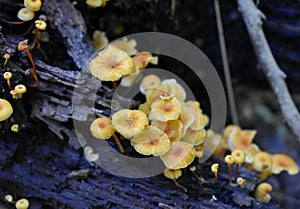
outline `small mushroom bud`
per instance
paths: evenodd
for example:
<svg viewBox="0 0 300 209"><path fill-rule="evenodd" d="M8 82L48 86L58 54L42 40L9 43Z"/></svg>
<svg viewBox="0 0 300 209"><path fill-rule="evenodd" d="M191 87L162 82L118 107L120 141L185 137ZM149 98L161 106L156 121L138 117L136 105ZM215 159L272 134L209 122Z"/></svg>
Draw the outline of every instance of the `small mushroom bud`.
<svg viewBox="0 0 300 209"><path fill-rule="evenodd" d="M3 76L6 81L7 79L7 84L10 89L12 89L11 83L10 80L12 77L12 73L10 72L5 72Z"/></svg>
<svg viewBox="0 0 300 209"><path fill-rule="evenodd" d="M19 209L28 209L29 205L29 201L27 199L23 198L23 199L18 200L15 205L16 208Z"/></svg>
<svg viewBox="0 0 300 209"><path fill-rule="evenodd" d="M8 54L4 54L4 56L3 56L5 59L5 61L3 65L6 66L7 63L10 58L10 55Z"/></svg>
<svg viewBox="0 0 300 209"><path fill-rule="evenodd" d="M13 124L11 127L11 131L15 132L16 133L20 132L19 131L19 125L17 124Z"/></svg>
<svg viewBox="0 0 300 209"><path fill-rule="evenodd" d="M6 194L5 199L8 203L13 203L13 196L11 195L7 195Z"/></svg>
<svg viewBox="0 0 300 209"><path fill-rule="evenodd" d="M47 26L46 22L43 20L36 20L35 23L35 27L39 30L45 30Z"/></svg>
<svg viewBox="0 0 300 209"><path fill-rule="evenodd" d="M22 94L26 93L27 89L24 85L19 84L19 86L18 84L15 88L16 94L17 92L18 98L22 99L20 98L22 98Z"/></svg>
<svg viewBox="0 0 300 209"><path fill-rule="evenodd" d="M218 175L219 163L214 163L213 165L212 163L211 170L214 174L216 180L218 177Z"/></svg>
<svg viewBox="0 0 300 209"><path fill-rule="evenodd" d="M27 8L21 8L18 12L17 16L20 20L25 21L29 21L33 19L34 17L34 12L30 10Z"/></svg>
<svg viewBox="0 0 300 209"><path fill-rule="evenodd" d="M246 180L243 178L239 177L238 179L237 177L237 182L241 187L243 185Z"/></svg>
<svg viewBox="0 0 300 209"><path fill-rule="evenodd" d="M231 165L235 162L233 156L231 155L226 155L224 159L226 164L228 165L228 169L229 179L230 184L231 182Z"/></svg>

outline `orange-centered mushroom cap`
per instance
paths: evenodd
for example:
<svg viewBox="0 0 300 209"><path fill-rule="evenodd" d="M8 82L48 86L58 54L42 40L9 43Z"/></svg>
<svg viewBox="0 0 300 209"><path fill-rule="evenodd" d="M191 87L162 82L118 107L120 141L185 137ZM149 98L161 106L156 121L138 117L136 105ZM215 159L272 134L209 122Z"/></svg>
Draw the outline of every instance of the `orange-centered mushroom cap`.
<svg viewBox="0 0 300 209"><path fill-rule="evenodd" d="M116 81L120 79L123 75L127 75L136 72L133 60L127 53L123 51L118 48L111 45L108 45L104 50L100 51L97 57L93 59L90 63L90 70L92 74L92 75L103 81Z"/></svg>
<svg viewBox="0 0 300 209"><path fill-rule="evenodd" d="M170 79L169 81L163 84L157 86L153 88L148 89L146 93L146 99L147 103L151 105L153 102L158 101L162 99L169 99L175 96L175 87L174 83L176 83L176 80L174 79Z"/></svg>
<svg viewBox="0 0 300 209"><path fill-rule="evenodd" d="M149 126L146 130L139 134L135 136L131 139L131 144L135 149L138 152L144 155L151 155L157 156L162 154L166 152L170 147L170 141L168 137L163 131L158 128L154 126Z"/></svg>
<svg viewBox="0 0 300 209"><path fill-rule="evenodd" d="M272 173L277 174L278 174L283 171L287 171L290 175L294 175L298 173L299 172L299 168L298 166L294 160L288 156L283 154L274 154L272 158Z"/></svg>
<svg viewBox="0 0 300 209"><path fill-rule="evenodd" d="M140 84L139 88L142 94L143 93L145 95L147 90L154 88L160 85L161 83L161 81L159 77L153 74L148 74L150 75L146 75L142 80Z"/></svg>
<svg viewBox="0 0 300 209"><path fill-rule="evenodd" d="M8 101L4 99L0 99L0 121L3 121L9 118L13 112L13 109L11 105Z"/></svg>
<svg viewBox="0 0 300 209"><path fill-rule="evenodd" d="M158 57L153 57L151 53L147 52L142 52L135 54L133 57L134 62L137 70L141 70L146 68L146 67L149 63L154 64L156 65L158 62Z"/></svg>
<svg viewBox="0 0 300 209"><path fill-rule="evenodd" d="M270 170L272 167L272 156L266 152L259 152L255 154L253 160L252 165L255 170L259 172L266 171Z"/></svg>
<svg viewBox="0 0 300 209"><path fill-rule="evenodd" d="M161 121L153 120L155 121L152 121L151 125L158 127L158 128L166 133L171 142L176 141L180 139L182 135L182 122L181 124L180 120L170 120L165 122Z"/></svg>
<svg viewBox="0 0 300 209"><path fill-rule="evenodd" d="M181 105L179 101L174 97L173 98L166 100L160 100L156 102L154 102L151 106L151 111L149 115L149 119L152 120L166 121L171 120L175 120L179 118L181 111Z"/></svg>
<svg viewBox="0 0 300 209"><path fill-rule="evenodd" d="M195 157L196 152L193 146L194 145L192 145L188 143L179 141L174 141L176 142L173 142L169 150L164 154L160 156L166 167L172 169L178 169L187 167L188 165L192 163Z"/></svg>
<svg viewBox="0 0 300 209"><path fill-rule="evenodd" d="M113 135L115 131L112 125L112 122L110 118L96 118L92 123L90 127L91 132L94 137L100 139L108 139Z"/></svg>
<svg viewBox="0 0 300 209"><path fill-rule="evenodd" d="M118 132L126 138L130 138L142 132L148 125L148 120L147 115L143 112L139 110L135 110L123 109L113 114L112 119L113 126L116 130Z"/></svg>

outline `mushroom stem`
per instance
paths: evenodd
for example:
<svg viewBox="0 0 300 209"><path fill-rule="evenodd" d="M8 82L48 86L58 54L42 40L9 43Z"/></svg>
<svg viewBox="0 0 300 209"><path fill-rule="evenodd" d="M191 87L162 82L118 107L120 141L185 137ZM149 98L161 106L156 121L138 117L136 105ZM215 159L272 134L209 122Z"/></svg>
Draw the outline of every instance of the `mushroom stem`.
<svg viewBox="0 0 300 209"><path fill-rule="evenodd" d="M34 45L37 45L37 49L41 48L40 47L40 43L38 39L39 35L39 31L40 32L38 28L36 28L35 33L33 44L31 45L30 49L32 49L36 46Z"/></svg>
<svg viewBox="0 0 300 209"><path fill-rule="evenodd" d="M231 174L231 165L228 165L228 168L229 180L230 185L232 183Z"/></svg>
<svg viewBox="0 0 300 209"><path fill-rule="evenodd" d="M173 179L174 184L178 187L184 190L185 193L187 193L187 191L188 191L186 187L183 186L176 181L176 179Z"/></svg>
<svg viewBox="0 0 300 209"><path fill-rule="evenodd" d="M116 81L113 81L113 86L115 92L118 86Z"/></svg>
<svg viewBox="0 0 300 209"><path fill-rule="evenodd" d="M112 136L116 143L121 153L124 153L124 149L122 144L121 143L119 139L116 135L117 134L113 134Z"/></svg>
<svg viewBox="0 0 300 209"><path fill-rule="evenodd" d="M29 47L27 46L26 45L25 50L27 55L29 59L31 64L32 64L32 68L30 70L30 76L34 79L36 83L30 86L33 87L37 87L39 86L39 82L38 78L36 74L36 67L32 56L29 50Z"/></svg>
<svg viewBox="0 0 300 209"><path fill-rule="evenodd" d="M15 24L13 25L23 24L26 22L24 21L11 21L1 18L0 19L1 21L9 24Z"/></svg>
<svg viewBox="0 0 300 209"><path fill-rule="evenodd" d="M262 171L259 176L258 181L259 182L263 181L264 180L272 174L269 170L265 171Z"/></svg>
<svg viewBox="0 0 300 209"><path fill-rule="evenodd" d="M236 164L236 167L234 181L236 181L237 180L239 168L239 164Z"/></svg>

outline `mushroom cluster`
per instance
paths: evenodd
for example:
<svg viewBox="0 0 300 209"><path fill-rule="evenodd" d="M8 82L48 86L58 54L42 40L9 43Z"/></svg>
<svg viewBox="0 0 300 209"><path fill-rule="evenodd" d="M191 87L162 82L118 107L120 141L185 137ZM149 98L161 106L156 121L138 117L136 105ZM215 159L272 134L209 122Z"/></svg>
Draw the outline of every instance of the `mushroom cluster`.
<svg viewBox="0 0 300 209"><path fill-rule="evenodd" d="M291 175L295 175L299 173L299 167L295 161L290 157L284 154L271 154L265 151L262 151L253 141L256 134L256 130L242 130L239 126L233 125L229 125L225 128L223 136L210 131L207 138L213 143L214 139L221 138L220 144L214 152L215 155L222 158L228 150L232 151L230 155L226 155L224 159L228 166L229 177L229 181L231 184L231 165L236 163L235 179L240 186L239 178L237 178L238 174L238 170L239 166L245 165L249 170L254 171L260 174L258 181L261 181L272 175L280 173L284 171ZM262 183L257 187L255 197L262 202L268 202L271 198L269 192L273 188L267 183Z"/></svg>
<svg viewBox="0 0 300 209"><path fill-rule="evenodd" d="M112 115L111 119L107 118L99 118L94 121L91 126L91 131L93 136L100 139L107 139L113 137L117 143L120 150L124 150L123 146L115 133L116 133L129 140L135 151L143 155L151 155L160 157L167 169L165 173L172 174L166 176L178 184L175 179L179 177L180 169L185 168L193 162L196 157L202 157L203 144L207 136L205 127L209 122L209 118L202 112L199 101L186 101L186 93L183 87L174 79L168 79L162 80L156 75L152 74L148 74L140 81L139 86L141 94L145 95L146 102L139 105L138 110L124 109L118 111ZM149 63L154 64L158 64L158 58L147 52L137 52L135 49L136 44L135 40L122 39L110 44L97 55L90 63L90 70L93 76L97 77L100 81L113 81L116 89L116 81L122 78L121 85L126 86L130 86L147 66ZM105 131L109 131L109 135L103 135ZM101 121L106 121L105 125L98 122Z"/></svg>

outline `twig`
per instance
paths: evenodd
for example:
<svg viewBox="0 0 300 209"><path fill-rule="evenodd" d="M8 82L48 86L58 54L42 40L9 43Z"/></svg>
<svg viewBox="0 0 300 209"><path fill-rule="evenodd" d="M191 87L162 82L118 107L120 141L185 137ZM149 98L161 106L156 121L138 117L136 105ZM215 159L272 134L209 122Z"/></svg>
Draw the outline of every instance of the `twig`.
<svg viewBox="0 0 300 209"><path fill-rule="evenodd" d="M220 46L221 50L222 60L224 71L226 83L226 87L229 100L230 110L232 121L234 124L239 125L239 121L237 112L236 105L232 84L229 66L227 53L226 46L223 29L221 14L220 9L219 0L214 0L214 4L216 16L217 26L219 37Z"/></svg>
<svg viewBox="0 0 300 209"><path fill-rule="evenodd" d="M300 142L300 116L298 111L292 99L284 80L286 77L285 73L280 69L273 56L269 46L262 28L262 20L266 18L263 13L257 8L252 0L237 0L238 5L238 9L242 15L248 31L251 40L253 45L258 62L266 76L276 96L285 120L293 132L298 138Z"/></svg>

